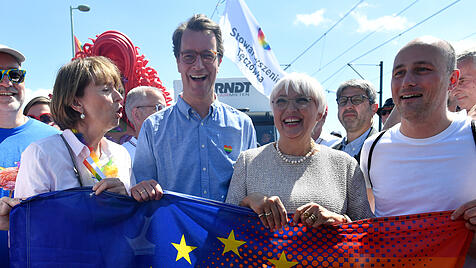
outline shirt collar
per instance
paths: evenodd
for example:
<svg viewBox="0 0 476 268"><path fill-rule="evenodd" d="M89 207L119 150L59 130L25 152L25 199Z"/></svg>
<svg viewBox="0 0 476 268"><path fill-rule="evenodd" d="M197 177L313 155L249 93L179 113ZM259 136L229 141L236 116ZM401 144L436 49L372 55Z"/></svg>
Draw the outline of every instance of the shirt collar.
<svg viewBox="0 0 476 268"><path fill-rule="evenodd" d="M84 155L83 157L89 156L90 152L87 146L82 143L75 135L70 129L66 129L63 131L63 135L70 146L74 154L78 157L82 154ZM104 137L101 140L101 149L103 154L109 152L108 145Z"/></svg>
<svg viewBox="0 0 476 268"><path fill-rule="evenodd" d="M181 94L177 97L177 101L176 105L179 111L189 120L194 117L200 120L200 117L196 111L194 111L192 107L182 98ZM216 97L209 109L209 112L207 116L211 116L212 118L216 118L217 108L219 102Z"/></svg>
<svg viewBox="0 0 476 268"><path fill-rule="evenodd" d="M347 137L343 138L345 139L343 140L345 145L347 145L358 144L362 142L366 139L370 132L372 128L373 127L369 127L367 131L365 132L360 136L351 142L349 143L347 143Z"/></svg>

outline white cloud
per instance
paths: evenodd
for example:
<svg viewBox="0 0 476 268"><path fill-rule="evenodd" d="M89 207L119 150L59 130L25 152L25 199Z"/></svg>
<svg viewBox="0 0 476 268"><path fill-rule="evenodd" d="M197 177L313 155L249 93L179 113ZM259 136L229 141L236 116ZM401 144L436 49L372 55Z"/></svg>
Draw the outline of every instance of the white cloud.
<svg viewBox="0 0 476 268"><path fill-rule="evenodd" d="M299 24L301 23L307 26L318 26L323 23L330 21L324 17L325 9L321 9L311 14L297 14L295 19L294 24Z"/></svg>
<svg viewBox="0 0 476 268"><path fill-rule="evenodd" d="M466 40L454 41L450 42L451 44L454 48L457 54L460 53L464 52L465 50L469 50L471 49L476 50L476 40L472 39L464 39Z"/></svg>
<svg viewBox="0 0 476 268"><path fill-rule="evenodd" d="M381 32L386 31L393 31L402 30L408 27L410 23L409 23L405 17L395 16L384 16L374 19L368 19L367 16L358 12L352 12L352 16L355 18L358 23L358 27L357 32L368 32L377 31Z"/></svg>

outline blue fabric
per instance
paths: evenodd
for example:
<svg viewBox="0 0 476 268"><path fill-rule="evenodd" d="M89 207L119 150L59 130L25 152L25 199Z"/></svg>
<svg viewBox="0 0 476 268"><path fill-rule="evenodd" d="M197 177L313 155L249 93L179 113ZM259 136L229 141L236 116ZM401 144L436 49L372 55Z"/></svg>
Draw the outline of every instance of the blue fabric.
<svg viewBox="0 0 476 268"><path fill-rule="evenodd" d="M133 171L137 182L152 179L157 180L163 189L221 201L225 200L229 184L233 171L233 166L241 151L256 147L256 134L251 119L245 114L225 104L216 101L212 104L208 115L202 119L180 96L176 104L149 117L143 124L139 135L133 167Z"/></svg>
<svg viewBox="0 0 476 268"><path fill-rule="evenodd" d="M105 192L97 196L91 193L91 187L43 194L33 197L13 208L10 218L11 258L11 267L65 268L86 267L111 268L132 267L136 268L167 267L260 267L304 267L401 267L402 263L420 267L456 267L457 257L462 261L474 234L464 226L464 221L450 221L451 211L363 220L337 226L325 226L318 228L309 228L301 225L287 226L275 232L269 232L260 222L256 214L249 209L191 196L167 192L160 201L138 203L129 197ZM445 261L446 266L438 265L437 258L453 256L453 263Z"/></svg>
<svg viewBox="0 0 476 268"><path fill-rule="evenodd" d="M341 150L353 157L359 153L362 147L372 128L369 128L369 129L356 139L349 143L347 143L347 138L345 137L341 140L342 146Z"/></svg>
<svg viewBox="0 0 476 268"><path fill-rule="evenodd" d="M19 165L21 154L31 142L38 140L61 132L55 128L33 119L29 119L26 123L18 127L10 129L6 129L0 128L0 167L3 168L15 167ZM8 264L8 256L7 231L0 231L0 263L4 264L4 263ZM4 190L0 188L0 197L9 196L11 192L8 190ZM0 180L2 179L0 173Z"/></svg>

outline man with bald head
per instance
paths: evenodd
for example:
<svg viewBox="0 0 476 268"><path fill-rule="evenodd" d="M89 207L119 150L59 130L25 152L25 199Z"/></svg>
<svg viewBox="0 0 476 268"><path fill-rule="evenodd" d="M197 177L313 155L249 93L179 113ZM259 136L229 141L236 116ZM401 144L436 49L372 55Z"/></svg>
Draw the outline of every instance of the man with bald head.
<svg viewBox="0 0 476 268"><path fill-rule="evenodd" d="M431 37L423 37L411 41L400 50L394 60L391 88L395 106L401 116L401 123L394 126L380 136L376 135L366 141L362 150L361 165L368 187L373 192L376 216L392 216L437 211L456 210L452 217L456 219L461 218L467 221L467 229L476 230L476 148L469 118L451 116L447 108L447 92L456 88L459 77L454 50L448 42ZM369 162L369 150L374 145L372 154Z"/></svg>
<svg viewBox="0 0 476 268"><path fill-rule="evenodd" d="M134 126L134 136L128 141L123 144L123 145L128 151L132 159L134 159L138 136L140 132L142 125L146 118L166 107L166 102L163 94L158 88L147 86L140 86L130 90L126 97L125 111L128 119Z"/></svg>
<svg viewBox="0 0 476 268"><path fill-rule="evenodd" d="M458 55L457 60L457 66L460 71L460 76L458 86L453 90L451 95L456 99L459 107L466 110L468 114L472 119L476 120L476 50L470 50Z"/></svg>

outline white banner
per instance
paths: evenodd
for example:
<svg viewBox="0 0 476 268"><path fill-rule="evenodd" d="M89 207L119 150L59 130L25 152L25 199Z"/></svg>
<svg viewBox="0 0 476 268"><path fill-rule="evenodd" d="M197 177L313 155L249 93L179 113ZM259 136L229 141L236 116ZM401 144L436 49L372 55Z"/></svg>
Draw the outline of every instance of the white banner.
<svg viewBox="0 0 476 268"><path fill-rule="evenodd" d="M227 0L227 2L224 14L220 20L220 25L223 37L225 56L232 60L238 66L240 70L256 89L269 97L273 87L279 79L283 77L285 73L281 68L270 46L265 40L265 36L261 28L243 0Z"/></svg>

